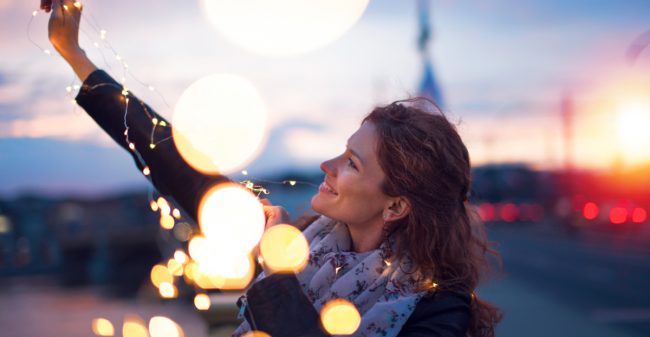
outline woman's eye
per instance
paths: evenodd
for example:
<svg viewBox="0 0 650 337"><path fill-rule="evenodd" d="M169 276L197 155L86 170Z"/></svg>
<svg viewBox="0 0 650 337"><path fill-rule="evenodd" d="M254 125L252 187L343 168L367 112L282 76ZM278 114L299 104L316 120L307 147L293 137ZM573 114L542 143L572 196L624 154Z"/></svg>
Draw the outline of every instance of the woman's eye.
<svg viewBox="0 0 650 337"><path fill-rule="evenodd" d="M356 170L357 168L355 164L354 163L350 157L348 160L348 166L349 166Z"/></svg>

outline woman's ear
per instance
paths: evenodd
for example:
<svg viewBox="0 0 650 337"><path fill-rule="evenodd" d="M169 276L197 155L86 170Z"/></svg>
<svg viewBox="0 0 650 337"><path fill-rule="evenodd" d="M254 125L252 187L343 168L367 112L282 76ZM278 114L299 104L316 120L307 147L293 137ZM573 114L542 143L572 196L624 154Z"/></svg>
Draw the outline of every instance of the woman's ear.
<svg viewBox="0 0 650 337"><path fill-rule="evenodd" d="M410 201L405 197L401 196L399 197L391 198L383 212L383 220L386 222L390 222L395 221L401 219L405 217L410 213L411 207Z"/></svg>

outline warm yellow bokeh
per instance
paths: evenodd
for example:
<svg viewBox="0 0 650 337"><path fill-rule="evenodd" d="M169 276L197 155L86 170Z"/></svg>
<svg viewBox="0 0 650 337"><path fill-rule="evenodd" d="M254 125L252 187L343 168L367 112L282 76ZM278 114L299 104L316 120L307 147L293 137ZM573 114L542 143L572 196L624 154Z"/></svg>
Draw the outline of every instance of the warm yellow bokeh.
<svg viewBox="0 0 650 337"><path fill-rule="evenodd" d="M226 74L214 74L197 80L184 91L175 106L173 118L174 128L172 128L174 144L187 163L199 171L210 174L225 174L234 172L245 166L256 157L267 137L267 112L264 102L257 90L251 82L238 76Z"/></svg>
<svg viewBox="0 0 650 337"><path fill-rule="evenodd" d="M134 315L130 315L125 318L123 325L122 332L123 337L149 337L148 331L145 325L143 320L138 316Z"/></svg>
<svg viewBox="0 0 650 337"><path fill-rule="evenodd" d="M160 285L159 290L159 294L164 298L173 298L177 297L178 293L176 286L172 283L166 282L162 282Z"/></svg>
<svg viewBox="0 0 650 337"><path fill-rule="evenodd" d="M200 310L204 311L209 309L211 305L210 299L208 295L203 293L199 293L201 294L197 294L194 298L194 304L197 309Z"/></svg>
<svg viewBox="0 0 650 337"><path fill-rule="evenodd" d="M104 318L97 318L92 321L92 329L95 335L100 336L114 336L114 327L112 323L108 320Z"/></svg>
<svg viewBox="0 0 650 337"><path fill-rule="evenodd" d="M348 335L354 333L358 328L361 322L361 316L353 303L343 299L336 299L326 303L321 310L320 315L322 325L329 334L336 335Z"/></svg>
<svg viewBox="0 0 650 337"><path fill-rule="evenodd" d="M207 289L239 290L247 287L254 275L255 267L253 257L249 254L238 256L230 256L224 259L214 259L205 261L205 263L197 263L193 273L193 280L195 284L201 288Z"/></svg>
<svg viewBox="0 0 650 337"><path fill-rule="evenodd" d="M281 224L271 227L265 231L260 243L260 252L266 267L275 272L297 272L302 270L306 265L309 255L309 247L307 241L301 231L295 227L290 225Z"/></svg>
<svg viewBox="0 0 650 337"><path fill-rule="evenodd" d="M262 331L250 331L243 335L242 337L271 337L270 335Z"/></svg>
<svg viewBox="0 0 650 337"><path fill-rule="evenodd" d="M233 251L232 255L241 255L240 252L247 252L257 245L263 234L265 225L265 217L262 204L250 191L237 184L228 183L215 186L206 192L202 198L198 212L199 224L203 234L213 242L220 251Z"/></svg>
<svg viewBox="0 0 650 337"><path fill-rule="evenodd" d="M202 7L203 11L217 31L234 43L248 50L262 54L275 56L292 55L308 52L322 47L336 40L346 32L357 22L364 12L370 0L252 0L240 1L218 0L202 0Z"/></svg>
<svg viewBox="0 0 650 337"><path fill-rule="evenodd" d="M181 326L174 321L166 317L162 316L155 316L150 319L149 324L149 332L151 337L183 337L184 333Z"/></svg>
<svg viewBox="0 0 650 337"><path fill-rule="evenodd" d="M168 271L174 276L182 276L183 274L183 265L175 259L173 258L168 260L167 267Z"/></svg>
<svg viewBox="0 0 650 337"><path fill-rule="evenodd" d="M167 214L165 214L161 213L160 220L160 225L163 229L170 230L174 227L175 221L173 217Z"/></svg>
<svg viewBox="0 0 650 337"><path fill-rule="evenodd" d="M158 208L161 211L161 215L169 215L171 211L171 208L168 203L164 198L160 197L156 201Z"/></svg>
<svg viewBox="0 0 650 337"><path fill-rule="evenodd" d="M185 253L185 252L179 249L175 251L174 255L174 259L180 263L180 264L184 264L188 262L188 257Z"/></svg>
<svg viewBox="0 0 650 337"><path fill-rule="evenodd" d="M171 274L166 266L159 264L153 267L150 274L150 277L153 285L159 288L161 284L165 282L168 283L173 283L173 275Z"/></svg>

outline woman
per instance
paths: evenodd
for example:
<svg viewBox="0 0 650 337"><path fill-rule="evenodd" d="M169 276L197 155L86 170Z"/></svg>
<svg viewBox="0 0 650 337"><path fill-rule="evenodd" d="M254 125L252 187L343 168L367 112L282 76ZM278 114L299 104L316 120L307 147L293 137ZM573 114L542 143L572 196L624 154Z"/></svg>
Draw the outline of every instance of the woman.
<svg viewBox="0 0 650 337"><path fill-rule="evenodd" d="M421 99L396 102L373 110L349 139L344 153L320 165L326 176L312 200L312 208L321 215L303 230L310 244L310 259L304 270L297 274L262 274L239 303L246 319L233 335L240 336L251 330L262 330L273 336L328 336L320 326L318 312L329 300L344 297L354 303L363 318L355 336L494 336L494 327L502 316L497 309L477 298L473 292L486 265L486 253L491 253L482 235L482 225L474 220L467 201L470 184L470 166L468 152L453 125L439 112L431 113L414 105L429 102ZM55 0L49 26L50 41L84 83L76 100L115 141L125 148L134 147L138 154L134 156L141 169L148 165L152 181L162 194L169 195L195 219L200 196L205 189L228 178L200 174L184 163L170 141L149 149L149 135L154 131L161 139L170 135L170 129L151 125L150 115L163 119L129 93L125 96L120 85L92 64L78 44L78 25L82 9L72 5L73 0L63 0L68 9L63 11L61 0ZM288 217L283 208L266 204L267 227L286 222ZM125 108L129 113L123 120Z"/></svg>

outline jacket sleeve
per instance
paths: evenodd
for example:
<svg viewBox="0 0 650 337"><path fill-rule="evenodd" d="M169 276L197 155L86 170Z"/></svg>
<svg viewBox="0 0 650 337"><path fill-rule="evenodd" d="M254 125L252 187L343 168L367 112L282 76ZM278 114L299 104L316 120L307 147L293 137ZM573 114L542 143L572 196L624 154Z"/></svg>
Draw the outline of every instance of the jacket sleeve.
<svg viewBox="0 0 650 337"><path fill-rule="evenodd" d="M197 220L198 205L204 192L215 184L228 181L224 175L205 175L193 169L183 160L173 143L172 139L171 124L155 112L146 104L130 93L123 92L123 87L102 70L96 70L86 78L76 98L77 102L114 141L131 154L138 168L142 171L147 167L151 181L160 194L170 197L195 221ZM128 147L133 146L133 150Z"/></svg>
<svg viewBox="0 0 650 337"><path fill-rule="evenodd" d="M470 317L470 296L449 292L437 292L429 296L422 298L398 335L398 337L465 337L468 328Z"/></svg>

